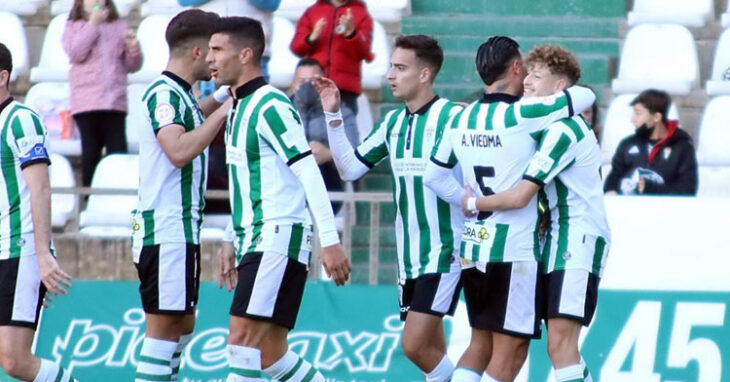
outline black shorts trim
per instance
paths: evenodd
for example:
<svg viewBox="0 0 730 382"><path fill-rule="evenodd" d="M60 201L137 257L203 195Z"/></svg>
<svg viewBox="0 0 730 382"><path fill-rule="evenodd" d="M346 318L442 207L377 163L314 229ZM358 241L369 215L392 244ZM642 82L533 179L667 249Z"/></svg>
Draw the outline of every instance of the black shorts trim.
<svg viewBox="0 0 730 382"><path fill-rule="evenodd" d="M425 274L420 276L415 279L408 279L402 284L398 284L399 293L400 320L405 321L409 311L433 315L438 317L442 317L446 315L453 316L457 306L462 287L462 282L460 277L451 295L451 301L446 312L442 312L431 309L439 291L439 287L442 277L449 274Z"/></svg>
<svg viewBox="0 0 730 382"><path fill-rule="evenodd" d="M589 326L595 314L598 297L598 287L600 282L600 278L592 272L584 271L588 273L588 278L585 292L585 300L583 308L584 312L583 316L569 314L560 311L560 304L562 296L563 282L565 275L565 270L558 270L542 275L542 287L544 294L543 312L542 317L546 320L554 318L563 318L575 321L580 323L584 326Z"/></svg>
<svg viewBox="0 0 730 382"><path fill-rule="evenodd" d="M0 326L7 326L24 327L36 330L39 322L40 312L46 291L46 287L38 277L39 288L38 299L36 303L35 318L34 322L13 320L13 313L15 302L15 293L19 274L20 262L21 258L12 258L10 259L0 260Z"/></svg>
<svg viewBox="0 0 730 382"><path fill-rule="evenodd" d="M160 269L159 256L161 244L143 246L140 253L139 261L135 264L140 281L139 288L143 310L150 314L183 315L194 314L198 303L200 281L200 244L180 243L185 246L185 274L179 276L185 279L185 289L179 292L185 294L184 301L185 308L180 310L174 309L160 309L160 293L159 286L160 273L167 270ZM169 243L173 245L178 243Z"/></svg>

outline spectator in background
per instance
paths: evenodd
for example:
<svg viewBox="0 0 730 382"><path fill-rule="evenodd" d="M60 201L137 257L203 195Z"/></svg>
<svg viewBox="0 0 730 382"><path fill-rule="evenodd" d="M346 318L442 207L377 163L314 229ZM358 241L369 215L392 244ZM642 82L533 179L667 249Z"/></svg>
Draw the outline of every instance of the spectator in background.
<svg viewBox="0 0 730 382"><path fill-rule="evenodd" d="M612 160L612 168L605 183L604 191L609 194L653 194L676 195L695 195L697 190L697 163L695 150L690 136L678 126L678 121L666 119L671 100L667 93L659 90L650 89L642 92L632 101L633 111L632 122L636 128L635 133L621 141Z"/></svg>
<svg viewBox="0 0 730 382"><path fill-rule="evenodd" d="M291 46L293 53L300 57L310 57L318 61L324 70L325 76L333 80L340 91L342 104L341 110L348 139L352 142L359 142L356 118L357 112L357 98L362 93L361 78L361 61L372 61L373 57L371 49L373 22L362 0L317 0L317 2L308 8L299 20Z"/></svg>
<svg viewBox="0 0 730 382"><path fill-rule="evenodd" d="M329 146L324 114L319 96L311 82L316 76L324 76L324 70L317 60L310 58L302 58L297 65L293 81L288 94L299 111L306 136L328 191L342 191L344 186L334 162ZM341 203L332 202L333 211L337 213ZM348 136L352 145L357 145L356 136Z"/></svg>
<svg viewBox="0 0 730 382"><path fill-rule="evenodd" d="M112 0L75 0L63 36L63 46L71 61L71 70L69 76L71 94L70 111L81 133L82 157L82 178L84 187L90 185L94 170L101 158L102 149L106 147L106 153L125 153L127 149L125 130L125 120L127 109L127 74L136 71L141 67L142 56L134 31L128 28L127 23L119 18L116 8Z"/></svg>

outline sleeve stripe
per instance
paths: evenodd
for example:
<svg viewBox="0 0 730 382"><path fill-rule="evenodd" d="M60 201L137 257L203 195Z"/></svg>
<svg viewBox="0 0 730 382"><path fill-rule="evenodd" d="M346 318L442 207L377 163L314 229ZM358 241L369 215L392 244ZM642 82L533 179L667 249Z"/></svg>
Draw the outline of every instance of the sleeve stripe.
<svg viewBox="0 0 730 382"><path fill-rule="evenodd" d="M36 159L31 160L21 163L20 166L21 170L22 170L33 164L44 163L48 165L52 164L49 158L38 158Z"/></svg>
<svg viewBox="0 0 730 382"><path fill-rule="evenodd" d="M541 187L541 188L545 186L545 183L541 180L536 178L529 175L523 175L523 179L530 181Z"/></svg>
<svg viewBox="0 0 730 382"><path fill-rule="evenodd" d="M312 154L312 152L313 151L309 150L308 151L298 154L293 157L287 161L287 166L291 166L295 163L304 158Z"/></svg>
<svg viewBox="0 0 730 382"><path fill-rule="evenodd" d="M361 162L367 167L371 169L374 167L374 164L368 161L360 154L358 150L354 150L355 155L357 159Z"/></svg>
<svg viewBox="0 0 730 382"><path fill-rule="evenodd" d="M450 164L444 163L438 160L434 157L432 156L430 159L433 163L441 167L449 169L453 169L455 166L455 164Z"/></svg>
<svg viewBox="0 0 730 382"><path fill-rule="evenodd" d="M565 95L567 99L567 104L569 112L569 116L571 117L575 115L574 113L573 102L569 92L567 90L563 90L563 92Z"/></svg>

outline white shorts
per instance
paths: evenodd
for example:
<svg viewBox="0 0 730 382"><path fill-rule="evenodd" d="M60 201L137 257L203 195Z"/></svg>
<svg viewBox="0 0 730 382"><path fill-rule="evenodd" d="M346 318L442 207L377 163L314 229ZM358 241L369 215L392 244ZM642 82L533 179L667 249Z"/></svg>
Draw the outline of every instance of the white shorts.
<svg viewBox="0 0 730 382"><path fill-rule="evenodd" d="M28 255L0 261L0 326L18 326L36 329L44 295L46 290L40 279L38 263L35 255Z"/></svg>

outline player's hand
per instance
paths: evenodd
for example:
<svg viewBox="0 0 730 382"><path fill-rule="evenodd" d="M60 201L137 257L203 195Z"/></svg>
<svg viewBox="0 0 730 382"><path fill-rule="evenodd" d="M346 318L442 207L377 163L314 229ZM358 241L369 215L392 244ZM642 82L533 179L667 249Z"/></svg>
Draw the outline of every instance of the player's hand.
<svg viewBox="0 0 730 382"><path fill-rule="evenodd" d="M237 269L235 267L235 250L232 243L223 241L219 253L219 266L218 285L220 289L225 285L228 292L232 291L235 287L237 283L238 275Z"/></svg>
<svg viewBox="0 0 730 382"><path fill-rule="evenodd" d="M338 27L343 30L341 33L345 36L351 36L355 29L354 22L354 18L352 14L352 9L348 8L345 14L341 16L338 21Z"/></svg>
<svg viewBox="0 0 730 382"><path fill-rule="evenodd" d="M309 34L308 38L310 43L313 43L320 37L323 30L326 24L327 23L325 18L321 18L316 21L311 33Z"/></svg>
<svg viewBox="0 0 730 382"><path fill-rule="evenodd" d="M646 186L646 181L644 177L640 177L640 179L637 187L637 191L639 194L643 194L645 190Z"/></svg>
<svg viewBox="0 0 730 382"><path fill-rule="evenodd" d="M340 109L340 93L335 83L331 79L320 76L316 76L311 82L319 94L324 111L335 113Z"/></svg>
<svg viewBox="0 0 730 382"><path fill-rule="evenodd" d="M66 289L71 287L71 276L61 269L56 260L50 252L36 254L39 267L39 272L41 280L50 294L54 296L64 295L68 293ZM47 306L54 298L47 294L42 305Z"/></svg>
<svg viewBox="0 0 730 382"><path fill-rule="evenodd" d="M348 281L351 270L351 266L350 261L347 257L341 244L334 245L322 248L322 263L325 269L327 275L333 279L336 285L343 285Z"/></svg>
<svg viewBox="0 0 730 382"><path fill-rule="evenodd" d="M124 40L126 45L128 49L133 50L139 47L138 42L138 41L134 30L130 28L131 29L127 29L124 36Z"/></svg>
<svg viewBox="0 0 730 382"><path fill-rule="evenodd" d="M332 161L332 155L331 151L328 147L321 143L316 141L310 141L309 144L313 155L317 164L321 165L326 163Z"/></svg>
<svg viewBox="0 0 730 382"><path fill-rule="evenodd" d="M465 193L461 200L461 207L462 211L465 216L466 217L470 218L476 215L475 211L470 210L467 205L468 199L472 197L473 195L471 188L467 185L465 185Z"/></svg>
<svg viewBox="0 0 730 382"><path fill-rule="evenodd" d="M109 13L108 9L102 5L97 3L93 8L89 15L89 22L95 25L100 25L108 19Z"/></svg>

